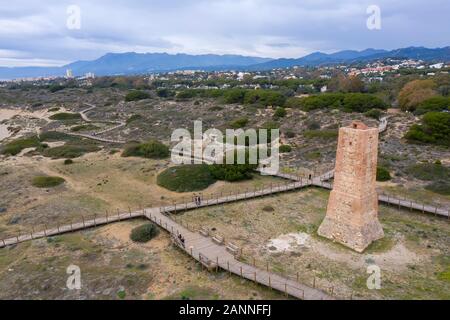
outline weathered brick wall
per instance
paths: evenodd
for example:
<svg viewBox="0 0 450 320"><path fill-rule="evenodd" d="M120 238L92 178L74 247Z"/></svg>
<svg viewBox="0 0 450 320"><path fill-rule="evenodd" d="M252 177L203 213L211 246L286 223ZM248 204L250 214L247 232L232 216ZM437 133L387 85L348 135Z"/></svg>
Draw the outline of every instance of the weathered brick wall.
<svg viewBox="0 0 450 320"><path fill-rule="evenodd" d="M341 128L339 134L334 187L328 203L327 215L319 230L320 235L343 244L359 252L363 252L370 243L383 237L384 233L378 219L378 196L376 190L376 176L378 152L378 128L370 128L359 122L355 122L349 127Z"/></svg>

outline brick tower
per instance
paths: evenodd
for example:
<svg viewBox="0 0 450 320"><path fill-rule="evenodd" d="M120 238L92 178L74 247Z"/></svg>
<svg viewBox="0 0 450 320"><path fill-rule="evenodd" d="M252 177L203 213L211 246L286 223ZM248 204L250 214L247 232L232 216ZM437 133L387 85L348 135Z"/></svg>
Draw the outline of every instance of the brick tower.
<svg viewBox="0 0 450 320"><path fill-rule="evenodd" d="M363 252L372 242L384 237L384 233L378 218L378 196L376 190L376 177L378 150L378 137L379 133L377 128L369 128L361 122L353 122L350 127L341 128L339 132L339 139L336 160L334 187L329 199L327 214L318 231L319 235L340 243L358 252Z"/></svg>

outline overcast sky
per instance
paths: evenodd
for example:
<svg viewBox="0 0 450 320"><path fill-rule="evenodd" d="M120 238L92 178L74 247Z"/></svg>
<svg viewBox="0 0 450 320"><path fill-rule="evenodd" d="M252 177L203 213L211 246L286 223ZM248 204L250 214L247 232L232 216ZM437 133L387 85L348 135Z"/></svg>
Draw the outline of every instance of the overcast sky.
<svg viewBox="0 0 450 320"><path fill-rule="evenodd" d="M346 49L384 48L391 49L409 46L441 47L450 45L450 0L246 0L75 0L71 1L59 0L0 0L0 66L59 65L78 60L93 60L108 52L144 52L240 54L275 58L282 57L300 57L315 51L331 52ZM378 5L381 10L381 30L368 30L366 22L369 16L366 11L369 5ZM81 11L81 29L67 29L67 8L71 5L77 5Z"/></svg>

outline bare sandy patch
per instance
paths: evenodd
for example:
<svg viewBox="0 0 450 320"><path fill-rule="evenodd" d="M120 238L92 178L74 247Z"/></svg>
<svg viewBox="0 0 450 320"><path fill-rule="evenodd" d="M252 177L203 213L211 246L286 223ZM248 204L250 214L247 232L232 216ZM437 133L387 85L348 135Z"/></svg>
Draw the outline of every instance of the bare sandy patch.
<svg viewBox="0 0 450 320"><path fill-rule="evenodd" d="M291 234L286 234L274 239L269 240L265 248L271 253L277 253L294 252L306 247L309 247L310 236L305 233L289 233Z"/></svg>

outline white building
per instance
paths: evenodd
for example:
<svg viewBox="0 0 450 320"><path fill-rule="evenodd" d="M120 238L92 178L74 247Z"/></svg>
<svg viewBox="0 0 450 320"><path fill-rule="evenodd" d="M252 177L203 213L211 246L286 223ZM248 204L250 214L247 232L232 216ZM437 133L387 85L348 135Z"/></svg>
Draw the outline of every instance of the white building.
<svg viewBox="0 0 450 320"><path fill-rule="evenodd" d="M430 65L430 68L435 69L442 69L444 65L444 63L436 63L438 64Z"/></svg>
<svg viewBox="0 0 450 320"><path fill-rule="evenodd" d="M74 77L73 75L73 71L71 69L67 69L66 72L66 78L70 79Z"/></svg>

